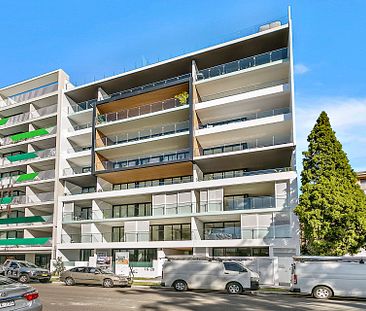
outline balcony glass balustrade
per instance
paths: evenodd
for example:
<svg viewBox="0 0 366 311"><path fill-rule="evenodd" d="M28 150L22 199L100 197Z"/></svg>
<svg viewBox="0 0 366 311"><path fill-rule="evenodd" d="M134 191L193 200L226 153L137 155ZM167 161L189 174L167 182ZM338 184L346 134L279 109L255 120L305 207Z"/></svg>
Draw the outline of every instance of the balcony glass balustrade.
<svg viewBox="0 0 366 311"><path fill-rule="evenodd" d="M25 153L21 153L0 158L0 167L4 166L8 166L12 164L24 164L33 161L41 159L45 159L50 158L55 156L56 149L52 148L48 149Z"/></svg>
<svg viewBox="0 0 366 311"><path fill-rule="evenodd" d="M272 137L248 140L244 142L240 142L231 144L225 144L212 147L208 148L200 148L199 151L201 156L219 154L245 150L252 149L261 148L280 145L282 144L286 144L291 142L289 138L284 137L272 136Z"/></svg>
<svg viewBox="0 0 366 311"><path fill-rule="evenodd" d="M249 171L245 170L236 170L219 172L211 173L204 174L204 181L211 180L221 179L232 178L248 176L257 175L268 174L284 172L291 171L294 169L290 167L285 167L283 168L275 168L260 170Z"/></svg>
<svg viewBox="0 0 366 311"><path fill-rule="evenodd" d="M47 128L42 128L27 132L16 134L2 138L0 138L0 146L2 146L19 143L20 142L30 140L34 138L47 136L50 135L56 134L56 126L51 127Z"/></svg>
<svg viewBox="0 0 366 311"><path fill-rule="evenodd" d="M200 124L199 127L201 129L208 128L225 125L237 123L258 119L279 115L291 113L289 108L277 108L279 109L268 110L270 111L259 112L251 114L248 114L242 117L238 118L234 118L221 121L207 123L205 124Z"/></svg>
<svg viewBox="0 0 366 311"><path fill-rule="evenodd" d="M242 228L242 231L241 229L243 239L264 239L285 238L290 238L292 237L291 232L291 226L289 225L282 225L278 226L274 225L276 226L265 227L249 228Z"/></svg>
<svg viewBox="0 0 366 311"><path fill-rule="evenodd" d="M47 106L34 111L28 112L13 116L7 117L0 119L0 124L1 128L9 127L10 126L14 125L18 125L24 122L26 122L52 114L56 113L57 111L57 104L55 105Z"/></svg>
<svg viewBox="0 0 366 311"><path fill-rule="evenodd" d="M5 177L0 180L0 186L5 187L10 187L14 185L15 184L19 184L28 182L32 182L48 180L56 178L55 177L55 171L53 170L49 170L45 171L35 172L23 174L17 176Z"/></svg>
<svg viewBox="0 0 366 311"><path fill-rule="evenodd" d="M93 108L97 101L97 99L92 99L80 103L74 104L73 104L68 108L68 112L69 114L73 114L78 112L88 110Z"/></svg>
<svg viewBox="0 0 366 311"><path fill-rule="evenodd" d="M150 164L168 163L171 162L187 160L189 159L191 154L189 150L184 150L170 153L168 152L163 154L157 155L144 156L132 159L117 161L102 161L105 170L113 170L127 168L142 166Z"/></svg>
<svg viewBox="0 0 366 311"><path fill-rule="evenodd" d="M288 57L288 49L286 48L279 49L248 57L227 63L216 66L198 71L197 76L197 80L202 80L220 76L223 75L243 70L265 64L281 60L286 60Z"/></svg>
<svg viewBox="0 0 366 311"><path fill-rule="evenodd" d="M89 166L85 167L74 167L64 168L63 171L63 176L70 176L87 173L91 173L91 167Z"/></svg>
<svg viewBox="0 0 366 311"><path fill-rule="evenodd" d="M50 202L54 201L54 193L52 192L43 192L45 193L41 193L30 195L26 195L10 196L4 197L0 199L0 205L14 205L29 204L33 204L45 202Z"/></svg>
<svg viewBox="0 0 366 311"><path fill-rule="evenodd" d="M101 114L96 117L96 125L98 125L127 119L140 116L167 110L175 108L182 106L187 105L187 103L183 103L175 98L172 98L146 105L141 106L123 110L118 112L113 112L105 114Z"/></svg>
<svg viewBox="0 0 366 311"><path fill-rule="evenodd" d="M172 124L168 124L153 128L140 130L141 131L130 132L117 136L106 136L100 139L97 139L97 146L100 147L108 146L126 143L135 141L144 140L151 138L159 137L174 134L184 132L189 130L189 122L187 121Z"/></svg>

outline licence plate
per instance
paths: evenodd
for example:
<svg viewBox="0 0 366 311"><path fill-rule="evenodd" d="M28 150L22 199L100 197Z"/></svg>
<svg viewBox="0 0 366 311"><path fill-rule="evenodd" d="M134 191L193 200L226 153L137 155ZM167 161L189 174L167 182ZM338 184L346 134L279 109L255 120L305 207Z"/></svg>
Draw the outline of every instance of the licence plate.
<svg viewBox="0 0 366 311"><path fill-rule="evenodd" d="M48 274L42 274L42 276L48 276Z"/></svg>
<svg viewBox="0 0 366 311"><path fill-rule="evenodd" d="M1 302L0 304L0 308L4 308L12 306L15 306L15 301L11 300L12 301Z"/></svg>

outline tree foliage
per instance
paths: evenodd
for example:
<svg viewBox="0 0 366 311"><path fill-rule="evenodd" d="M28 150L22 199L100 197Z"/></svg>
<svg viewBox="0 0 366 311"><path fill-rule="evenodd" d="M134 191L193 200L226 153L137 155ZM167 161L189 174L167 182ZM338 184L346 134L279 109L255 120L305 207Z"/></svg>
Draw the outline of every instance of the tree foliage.
<svg viewBox="0 0 366 311"><path fill-rule="evenodd" d="M308 150L304 152L303 167L301 178L302 183L299 204L295 209L300 221L302 241L302 253L310 255L322 255L337 256L356 253L361 248L365 246L366 240L366 196L357 183L356 175L350 165L346 154L331 127L327 114L323 110L307 140L309 144Z"/></svg>

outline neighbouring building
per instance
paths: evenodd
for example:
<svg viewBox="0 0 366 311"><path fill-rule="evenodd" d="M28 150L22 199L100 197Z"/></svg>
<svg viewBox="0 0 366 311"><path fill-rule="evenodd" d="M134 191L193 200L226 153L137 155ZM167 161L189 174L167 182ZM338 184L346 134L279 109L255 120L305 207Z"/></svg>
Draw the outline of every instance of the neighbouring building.
<svg viewBox="0 0 366 311"><path fill-rule="evenodd" d="M366 193L366 171L362 171L360 172L356 172L358 180L359 183L362 190Z"/></svg>
<svg viewBox="0 0 366 311"><path fill-rule="evenodd" d="M297 177L295 163L295 134L292 32L290 20L264 25L251 34L241 38L91 83L76 87L69 82L66 74L60 70L24 82L0 89L0 113L2 206L0 224L0 254L33 261L39 264L61 257L67 267L92 264L107 264L114 268L116 252L129 252L130 264L138 276L160 276L165 256L188 256L241 257L249 267L260 272L265 284L289 283L291 256L299 254L298 220L292 212L297 202Z"/></svg>

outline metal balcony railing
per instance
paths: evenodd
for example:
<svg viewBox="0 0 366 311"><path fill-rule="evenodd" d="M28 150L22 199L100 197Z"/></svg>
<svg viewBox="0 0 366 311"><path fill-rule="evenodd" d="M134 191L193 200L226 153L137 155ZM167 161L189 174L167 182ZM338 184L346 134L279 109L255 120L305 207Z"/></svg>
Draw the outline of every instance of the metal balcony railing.
<svg viewBox="0 0 366 311"><path fill-rule="evenodd" d="M50 93L57 91L58 87L58 83L53 83L51 84L45 85L22 93L11 96L2 101L0 101L0 108L1 108L13 105L33 99L47 94Z"/></svg>
<svg viewBox="0 0 366 311"><path fill-rule="evenodd" d="M235 72L257 66L281 60L286 60L288 57L288 49L286 48L279 49L248 57L227 63L219 65L209 68L198 71L197 76L197 80L202 80L211 78Z"/></svg>
<svg viewBox="0 0 366 311"><path fill-rule="evenodd" d="M2 146L19 143L20 142L30 140L37 137L46 137L50 135L56 134L56 130L57 130L56 126L51 127L47 128L42 128L28 132L16 134L2 138L0 138L0 146Z"/></svg>
<svg viewBox="0 0 366 311"><path fill-rule="evenodd" d="M151 104L141 106L123 110L121 111L98 115L96 118L96 124L98 125L126 119L143 115L145 115L161 111L172 109L181 106L188 105L185 103L181 103L178 99L174 98L170 98L163 101L156 102Z"/></svg>
<svg viewBox="0 0 366 311"><path fill-rule="evenodd" d="M291 113L289 108L277 108L279 109L275 109L267 111L259 112L251 114L248 114L242 117L238 118L226 119L226 120L203 124L200 124L199 127L201 129L208 128L225 125L237 123L258 119L279 115Z"/></svg>
<svg viewBox="0 0 366 311"><path fill-rule="evenodd" d="M172 134L184 132L189 130L189 122L187 121L172 124L168 124L153 128L140 130L141 131L130 132L117 136L106 136L97 140L97 146L100 147L115 145L135 141L143 140L151 138L159 137Z"/></svg>
<svg viewBox="0 0 366 311"><path fill-rule="evenodd" d="M173 152L169 152L162 154L158 155L142 156L137 158L118 161L104 161L102 162L105 169L110 169L110 170L114 169L127 168L146 165L149 164L154 164L165 163L189 159L190 155L190 150L183 150L181 151Z"/></svg>
<svg viewBox="0 0 366 311"><path fill-rule="evenodd" d="M49 158L54 157L56 153L56 149L55 148L51 148L49 149L48 149L32 152L20 154L13 156L9 156L0 158L0 167L4 166L8 166L15 163L18 165L19 164L23 164L41 159L45 159Z"/></svg>
<svg viewBox="0 0 366 311"><path fill-rule="evenodd" d="M242 142L230 144L225 144L212 147L208 148L199 148L199 152L201 156L208 155L218 154L225 153L239 151L250 149L253 149L273 146L290 143L290 138L284 137L273 136L271 137L257 139L253 139Z"/></svg>

